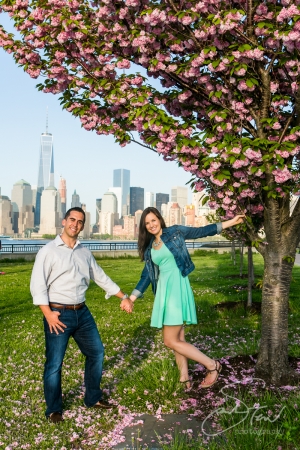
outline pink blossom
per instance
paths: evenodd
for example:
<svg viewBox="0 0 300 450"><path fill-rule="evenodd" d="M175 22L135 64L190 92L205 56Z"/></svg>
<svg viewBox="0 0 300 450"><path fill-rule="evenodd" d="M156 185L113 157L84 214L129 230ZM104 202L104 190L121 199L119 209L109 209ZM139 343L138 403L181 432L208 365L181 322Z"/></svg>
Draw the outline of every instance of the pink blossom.
<svg viewBox="0 0 300 450"><path fill-rule="evenodd" d="M282 169L277 169L272 172L275 178L275 181L278 183L283 183L288 180L292 178L292 175L286 166Z"/></svg>
<svg viewBox="0 0 300 450"><path fill-rule="evenodd" d="M248 148L245 153L248 159L253 160L258 162L262 160L262 155L260 151L255 151L249 148Z"/></svg>
<svg viewBox="0 0 300 450"><path fill-rule="evenodd" d="M233 174L233 176L237 178L241 178L245 177L245 173L242 171L235 171Z"/></svg>
<svg viewBox="0 0 300 450"><path fill-rule="evenodd" d="M230 151L235 154L240 154L241 152L241 148L239 147L233 147Z"/></svg>
<svg viewBox="0 0 300 450"><path fill-rule="evenodd" d="M224 183L225 185L227 181L228 180L224 179L221 181L217 179L214 178L213 175L211 175L210 180L215 184L218 186L220 186L220 187L224 186Z"/></svg>
<svg viewBox="0 0 300 450"><path fill-rule="evenodd" d="M249 160L247 158L244 160L237 160L232 164L234 165L232 165L234 169L238 169L242 167L247 166L249 164Z"/></svg>
<svg viewBox="0 0 300 450"><path fill-rule="evenodd" d="M272 129L276 130L281 129L281 126L279 122L275 122L272 127Z"/></svg>
<svg viewBox="0 0 300 450"><path fill-rule="evenodd" d="M274 93L278 90L279 84L274 82L271 82L270 85L270 89L272 93Z"/></svg>
<svg viewBox="0 0 300 450"><path fill-rule="evenodd" d="M277 17L277 21L279 22L283 22L284 20L288 20L295 15L299 15L299 9L296 5L292 5L288 8L283 7Z"/></svg>
<svg viewBox="0 0 300 450"><path fill-rule="evenodd" d="M205 190L205 183L202 181L198 181L200 182L195 183L194 189L198 192L201 192L204 188Z"/></svg>
<svg viewBox="0 0 300 450"><path fill-rule="evenodd" d="M278 150L277 149L276 154L278 154L283 158L287 158L291 155L290 154L288 151L284 151Z"/></svg>

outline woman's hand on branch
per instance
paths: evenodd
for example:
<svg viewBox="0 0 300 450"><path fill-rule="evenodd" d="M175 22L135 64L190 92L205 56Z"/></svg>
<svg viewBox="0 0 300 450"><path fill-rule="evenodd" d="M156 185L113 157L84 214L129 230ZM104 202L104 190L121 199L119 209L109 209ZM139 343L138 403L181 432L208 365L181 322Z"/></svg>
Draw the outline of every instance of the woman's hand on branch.
<svg viewBox="0 0 300 450"><path fill-rule="evenodd" d="M236 215L234 218L227 221L222 222L222 229L225 229L230 227L235 226L241 223L243 223L245 216L244 214L238 214L240 215Z"/></svg>

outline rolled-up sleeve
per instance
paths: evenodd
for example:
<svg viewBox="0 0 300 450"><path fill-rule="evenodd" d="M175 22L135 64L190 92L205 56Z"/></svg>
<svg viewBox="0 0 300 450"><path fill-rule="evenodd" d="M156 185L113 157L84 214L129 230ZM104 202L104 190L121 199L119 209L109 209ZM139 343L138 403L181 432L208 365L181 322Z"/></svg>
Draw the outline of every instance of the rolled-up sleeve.
<svg viewBox="0 0 300 450"><path fill-rule="evenodd" d="M30 284L30 289L33 300L33 305L49 305L49 299L47 281L51 270L49 258L47 257L47 253L42 248L37 254L32 272Z"/></svg>
<svg viewBox="0 0 300 450"><path fill-rule="evenodd" d="M97 263L94 257L92 255L91 260L90 273L91 279L93 279L97 285L101 287L106 293L105 298L107 299L113 295L115 295L120 291L120 287L107 276L103 270Z"/></svg>

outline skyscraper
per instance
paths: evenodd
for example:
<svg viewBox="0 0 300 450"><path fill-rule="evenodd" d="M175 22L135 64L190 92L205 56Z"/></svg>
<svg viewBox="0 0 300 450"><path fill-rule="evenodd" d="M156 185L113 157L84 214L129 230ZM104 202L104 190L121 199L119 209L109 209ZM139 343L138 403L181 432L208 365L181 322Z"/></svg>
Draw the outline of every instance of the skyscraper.
<svg viewBox="0 0 300 450"><path fill-rule="evenodd" d="M99 214L101 210L102 199L101 198L97 198L99 199L96 199L96 227L97 227L96 231L99 231Z"/></svg>
<svg viewBox="0 0 300 450"><path fill-rule="evenodd" d="M125 169L115 169L113 172L113 187L121 187L122 191L121 202L121 208L122 216L128 214L129 199L130 191L130 171Z"/></svg>
<svg viewBox="0 0 300 450"><path fill-rule="evenodd" d="M143 210L144 208L144 188L136 187L130 187L130 215L134 215L137 210Z"/></svg>
<svg viewBox="0 0 300 450"><path fill-rule="evenodd" d="M32 194L31 185L27 182L25 180L21 179L13 185L12 193L11 197L11 201L13 209L13 215L12 220L14 233L18 233L20 234L24 233L26 229L34 228L34 215L32 201Z"/></svg>
<svg viewBox="0 0 300 450"><path fill-rule="evenodd" d="M62 225L61 208L61 202L60 195L56 188L52 186L47 187L49 188L44 189L41 198L41 220L39 233L42 235L45 234L50 234L55 235L60 234Z"/></svg>
<svg viewBox="0 0 300 450"><path fill-rule="evenodd" d="M60 194L61 200L61 204L62 216L64 219L64 217L66 213L66 198L67 194L66 185L66 181L64 178L60 177L59 187L58 190Z"/></svg>
<svg viewBox="0 0 300 450"><path fill-rule="evenodd" d="M145 195L145 208L150 207L154 207L154 193L152 192L146 192Z"/></svg>
<svg viewBox="0 0 300 450"><path fill-rule="evenodd" d="M160 211L158 212L162 213L161 209L161 205L163 204L167 204L169 201L169 194L161 193L157 193L156 196L156 208Z"/></svg>
<svg viewBox="0 0 300 450"><path fill-rule="evenodd" d="M188 188L186 187L176 186L171 189L171 202L178 203L181 208L184 208L188 203Z"/></svg>
<svg viewBox="0 0 300 450"><path fill-rule="evenodd" d="M80 199L79 194L76 193L76 190L74 190L74 193L72 195L71 208L77 207L81 207Z"/></svg>
<svg viewBox="0 0 300 450"><path fill-rule="evenodd" d="M108 192L113 192L115 195L117 199L117 211L119 215L119 218L121 218L123 214L122 213L122 188L120 187L110 187L108 190Z"/></svg>
<svg viewBox="0 0 300 450"><path fill-rule="evenodd" d="M51 133L48 133L48 112L47 110L46 123L46 132L41 134L40 141L40 150L39 163L38 178L36 198L35 211L35 223L36 225L40 224L40 219L41 197L43 190L50 186L54 186L54 164L53 141L53 137Z"/></svg>
<svg viewBox="0 0 300 450"><path fill-rule="evenodd" d="M1 193L1 189L0 192L0 234L9 235L13 235L12 221L12 217L13 213L12 206L10 199L6 196L2 196Z"/></svg>

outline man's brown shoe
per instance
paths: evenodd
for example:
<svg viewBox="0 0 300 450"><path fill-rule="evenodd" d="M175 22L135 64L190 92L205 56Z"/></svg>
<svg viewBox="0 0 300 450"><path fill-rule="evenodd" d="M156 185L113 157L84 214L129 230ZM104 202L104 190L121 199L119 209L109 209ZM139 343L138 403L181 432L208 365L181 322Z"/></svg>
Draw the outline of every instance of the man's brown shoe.
<svg viewBox="0 0 300 450"><path fill-rule="evenodd" d="M108 403L107 401L103 400L99 400L94 406L93 404L93 408L108 409L112 409L114 405Z"/></svg>
<svg viewBox="0 0 300 450"><path fill-rule="evenodd" d="M48 420L53 423L58 423L63 421L63 418L61 413L59 412L55 412L51 413L48 417Z"/></svg>

